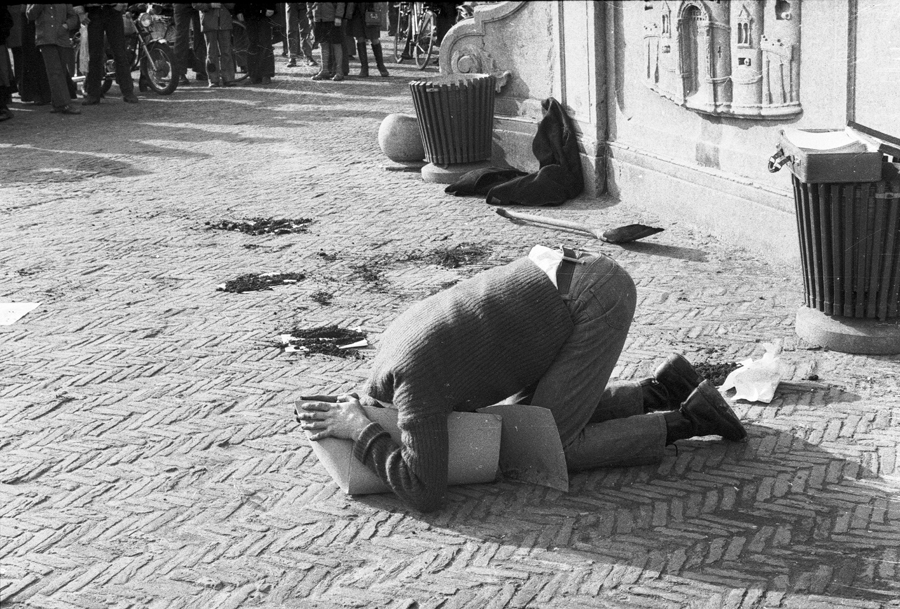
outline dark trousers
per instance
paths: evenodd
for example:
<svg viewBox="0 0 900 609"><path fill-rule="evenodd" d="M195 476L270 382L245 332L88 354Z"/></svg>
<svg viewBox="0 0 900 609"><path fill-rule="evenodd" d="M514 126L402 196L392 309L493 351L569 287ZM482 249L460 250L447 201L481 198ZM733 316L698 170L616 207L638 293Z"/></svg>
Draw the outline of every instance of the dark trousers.
<svg viewBox="0 0 900 609"><path fill-rule="evenodd" d="M70 88L68 84L71 78L67 65L69 59L65 49L56 45L39 45L39 49L43 58L49 84L53 108L60 109L70 104Z"/></svg>
<svg viewBox="0 0 900 609"><path fill-rule="evenodd" d="M249 20L245 22L249 44L248 55L248 71L251 82L257 82L264 77L273 77L275 73L275 63L272 45L272 27L270 22L266 19Z"/></svg>
<svg viewBox="0 0 900 609"><path fill-rule="evenodd" d="M19 87L21 101L45 104L51 102L51 93L42 56L35 43L35 25L33 21L25 20L23 25L22 50L23 67Z"/></svg>
<svg viewBox="0 0 900 609"><path fill-rule="evenodd" d="M287 31L288 37L289 53L290 57L295 59L299 57L301 49L306 59L313 60L312 47L310 39L311 27L306 11L305 3L286 3Z"/></svg>
<svg viewBox="0 0 900 609"><path fill-rule="evenodd" d="M133 83L131 75L131 66L127 56L122 12L116 10L110 6L88 8L89 22L87 26L89 59L87 76L85 82L85 92L89 97L99 98L101 94L101 84L106 73L106 52L104 41L109 45L116 67L116 80L123 96L133 94Z"/></svg>
<svg viewBox="0 0 900 609"><path fill-rule="evenodd" d="M206 79L206 52L203 35L201 31L199 11L186 3L175 3L174 8L175 40L174 49L176 62L179 75L184 76L188 68L193 69L198 78ZM191 35L194 36L191 44Z"/></svg>

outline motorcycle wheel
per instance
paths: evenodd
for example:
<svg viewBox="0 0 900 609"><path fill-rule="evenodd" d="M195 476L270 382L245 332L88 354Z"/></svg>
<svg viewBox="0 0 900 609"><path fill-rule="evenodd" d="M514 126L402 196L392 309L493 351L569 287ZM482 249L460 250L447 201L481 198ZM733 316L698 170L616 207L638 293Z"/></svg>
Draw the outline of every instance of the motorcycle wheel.
<svg viewBox="0 0 900 609"><path fill-rule="evenodd" d="M142 57L140 68L144 81L150 89L161 95L169 95L176 90L178 83L178 76L175 69L173 53L166 44L157 41L150 44L147 49L149 57Z"/></svg>

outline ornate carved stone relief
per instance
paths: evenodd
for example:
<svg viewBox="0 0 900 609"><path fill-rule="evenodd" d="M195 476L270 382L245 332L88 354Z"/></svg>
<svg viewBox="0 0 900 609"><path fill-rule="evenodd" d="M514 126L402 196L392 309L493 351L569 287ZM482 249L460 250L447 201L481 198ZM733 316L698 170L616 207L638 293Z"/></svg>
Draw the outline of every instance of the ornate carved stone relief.
<svg viewBox="0 0 900 609"><path fill-rule="evenodd" d="M776 119L802 112L799 97L800 49L800 0L644 0L644 21L645 81L652 90L680 105L703 113L751 118Z"/></svg>

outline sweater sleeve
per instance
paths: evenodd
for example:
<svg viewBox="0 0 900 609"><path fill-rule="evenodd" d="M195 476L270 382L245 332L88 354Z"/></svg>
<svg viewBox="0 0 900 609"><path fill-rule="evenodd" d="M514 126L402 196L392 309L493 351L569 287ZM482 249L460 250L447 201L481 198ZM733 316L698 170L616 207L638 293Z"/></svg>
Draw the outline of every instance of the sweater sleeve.
<svg viewBox="0 0 900 609"><path fill-rule="evenodd" d="M422 512L434 511L442 504L447 487L448 465L448 431L446 414L440 413L425 417L418 417L413 420L400 421L401 445L397 445L378 423L369 424L354 444L354 456L378 475L402 501Z"/></svg>

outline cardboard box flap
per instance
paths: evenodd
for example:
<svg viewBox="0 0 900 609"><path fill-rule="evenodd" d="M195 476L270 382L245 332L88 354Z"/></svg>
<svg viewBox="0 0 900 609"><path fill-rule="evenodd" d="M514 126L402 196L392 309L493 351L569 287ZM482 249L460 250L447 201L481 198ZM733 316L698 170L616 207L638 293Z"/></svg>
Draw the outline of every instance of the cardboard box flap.
<svg viewBox="0 0 900 609"><path fill-rule="evenodd" d="M567 466L558 430L550 410L537 406L517 404L502 404L479 409L478 412L498 414L503 418L500 457L500 470L506 477L524 482L548 487L567 492L569 486Z"/></svg>
<svg viewBox="0 0 900 609"><path fill-rule="evenodd" d="M449 454L448 481L450 485L480 483L492 481L496 478L500 453L501 421L497 414L487 413L451 413L448 418ZM353 443L348 440L327 438L311 443L314 453L341 489L348 494L368 494L389 492L387 485L373 472L355 458L352 453ZM397 413L396 409L363 407L370 420L379 423L391 436L395 442L400 443L400 433L397 423Z"/></svg>

